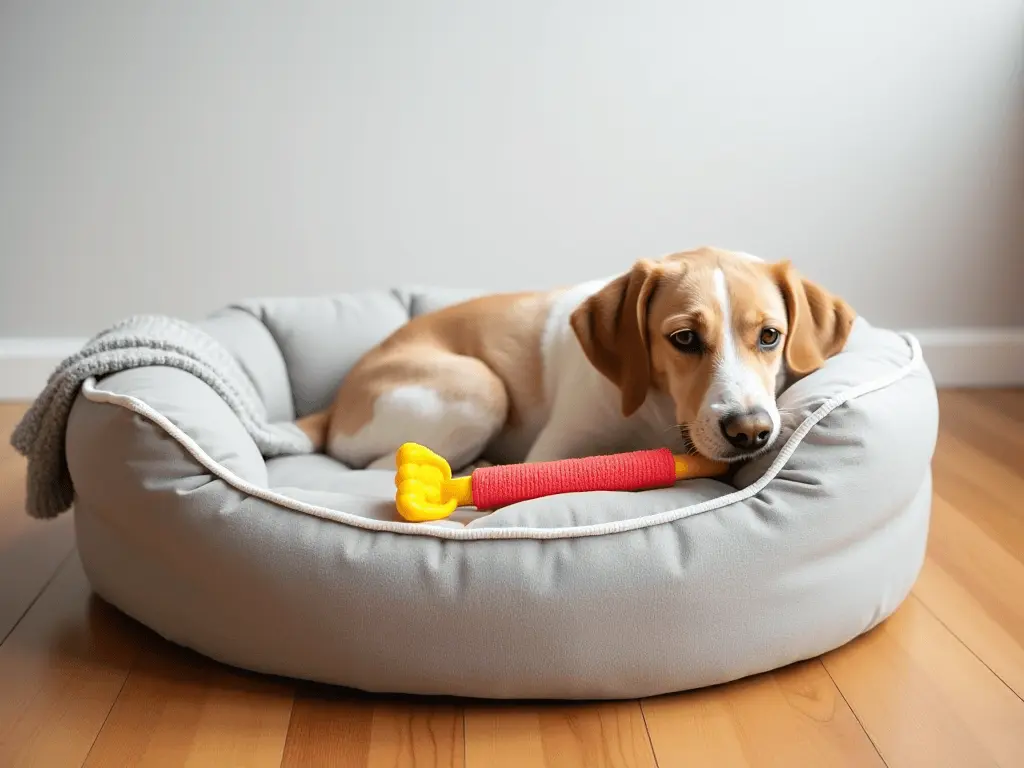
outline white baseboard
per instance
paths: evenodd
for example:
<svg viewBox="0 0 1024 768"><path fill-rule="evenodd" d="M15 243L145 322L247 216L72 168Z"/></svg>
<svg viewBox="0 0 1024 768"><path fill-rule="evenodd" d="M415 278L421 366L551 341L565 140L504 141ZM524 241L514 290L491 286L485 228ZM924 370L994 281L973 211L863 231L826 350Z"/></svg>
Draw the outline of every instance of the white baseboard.
<svg viewBox="0 0 1024 768"><path fill-rule="evenodd" d="M87 339L50 337L40 338L0 338L0 401L25 401L33 399L44 387L50 374L61 361L78 350L86 343Z"/></svg>
<svg viewBox="0 0 1024 768"><path fill-rule="evenodd" d="M911 330L920 342L926 362L937 384L944 387L997 387L1024 386L1024 328L960 328Z"/></svg>
<svg viewBox="0 0 1024 768"><path fill-rule="evenodd" d="M951 328L947 329L926 329L911 331L919 339L927 363L938 385L948 387L1024 386L1024 328ZM49 375L58 363L78 350L88 340L83 338L0 338L0 401L31 400L43 388Z"/></svg>

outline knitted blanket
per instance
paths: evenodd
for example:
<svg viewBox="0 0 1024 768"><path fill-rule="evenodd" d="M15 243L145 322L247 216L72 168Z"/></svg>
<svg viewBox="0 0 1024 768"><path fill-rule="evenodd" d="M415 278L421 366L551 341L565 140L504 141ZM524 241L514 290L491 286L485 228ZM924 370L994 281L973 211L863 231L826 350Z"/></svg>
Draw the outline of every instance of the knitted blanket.
<svg viewBox="0 0 1024 768"><path fill-rule="evenodd" d="M128 369L147 366L170 366L186 371L208 384L232 409L263 454L267 457L311 452L312 446L308 438L292 424L275 424L268 422L266 409L250 379L230 352L211 336L192 324L166 316L135 316L122 321L91 339L80 351L64 360L51 375L47 384L14 431L11 445L28 459L27 478L27 513L35 518L52 518L67 510L73 502L74 491L65 456L65 433L71 408L83 383L90 378L104 376Z"/></svg>

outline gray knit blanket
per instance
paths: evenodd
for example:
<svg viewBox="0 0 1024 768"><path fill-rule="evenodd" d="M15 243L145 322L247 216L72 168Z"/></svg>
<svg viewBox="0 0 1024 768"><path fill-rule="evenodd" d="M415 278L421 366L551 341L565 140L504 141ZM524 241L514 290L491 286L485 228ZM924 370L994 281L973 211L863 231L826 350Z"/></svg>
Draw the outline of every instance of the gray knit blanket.
<svg viewBox="0 0 1024 768"><path fill-rule="evenodd" d="M275 424L269 422L265 407L252 382L232 354L211 336L192 324L166 316L135 316L122 321L91 339L80 351L64 360L51 375L43 391L33 403L12 435L11 445L28 459L27 476L27 513L35 518L52 518L67 510L73 502L74 492L65 454L65 435L69 414L82 385L88 379L143 366L170 366L186 371L208 384L231 408L261 451L267 457L312 452L310 440L291 423Z"/></svg>

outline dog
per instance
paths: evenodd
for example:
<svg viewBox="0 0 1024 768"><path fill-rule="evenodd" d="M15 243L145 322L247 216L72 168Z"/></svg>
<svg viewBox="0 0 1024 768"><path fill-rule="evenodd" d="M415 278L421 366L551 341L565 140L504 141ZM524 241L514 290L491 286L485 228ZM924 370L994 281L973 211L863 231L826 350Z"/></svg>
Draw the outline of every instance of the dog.
<svg viewBox="0 0 1024 768"><path fill-rule="evenodd" d="M296 421L318 449L354 468L393 467L394 453L403 442L419 442L446 457L454 468L482 459L494 463L535 462L664 447L679 453L694 452L725 462L740 462L770 450L783 424L775 399L785 385L816 370L846 345L856 314L845 301L799 275L788 260L771 264L748 254L706 247L639 262L623 275L559 290L485 296L416 317L363 356L341 382L331 408Z"/></svg>

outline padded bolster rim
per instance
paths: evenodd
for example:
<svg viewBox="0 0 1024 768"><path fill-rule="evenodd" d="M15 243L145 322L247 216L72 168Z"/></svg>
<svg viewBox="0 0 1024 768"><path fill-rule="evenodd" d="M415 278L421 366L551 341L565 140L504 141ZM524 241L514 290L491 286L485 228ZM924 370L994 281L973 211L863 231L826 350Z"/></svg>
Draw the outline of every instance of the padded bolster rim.
<svg viewBox="0 0 1024 768"><path fill-rule="evenodd" d="M283 363L285 360L285 355L280 340L275 333L273 328L266 320L266 311L262 304L257 300L238 302L230 304L221 311L237 311L249 315L258 321L266 331L268 335L273 341L281 358ZM288 384L291 389L291 383L289 379ZM287 364L285 367L287 373Z"/></svg>
<svg viewBox="0 0 1024 768"><path fill-rule="evenodd" d="M858 384L825 401L798 426L764 474L747 487L701 503L641 517L589 525L558 528L472 528L456 529L406 522L376 520L299 501L246 481L215 461L190 437L163 415L138 398L101 390L93 379L87 381L81 390L88 400L120 406L141 415L161 427L205 468L241 492L290 510L353 527L375 531L462 541L506 539L561 539L611 535L671 523L684 518L725 507L753 497L766 487L779 473L813 427L835 409L852 400L893 385L924 366L922 351L916 338L907 332L901 336L910 348L910 360L900 368L876 379Z"/></svg>
<svg viewBox="0 0 1024 768"><path fill-rule="evenodd" d="M223 344L238 362L243 371L247 375L263 401L270 419L292 421L295 417L291 385L283 352L279 341L259 313L246 306L230 305L209 316L199 326ZM223 336L222 324L230 324L244 318L261 330L258 338L249 338L246 344L233 343ZM276 387L282 391L276 393L272 389Z"/></svg>

